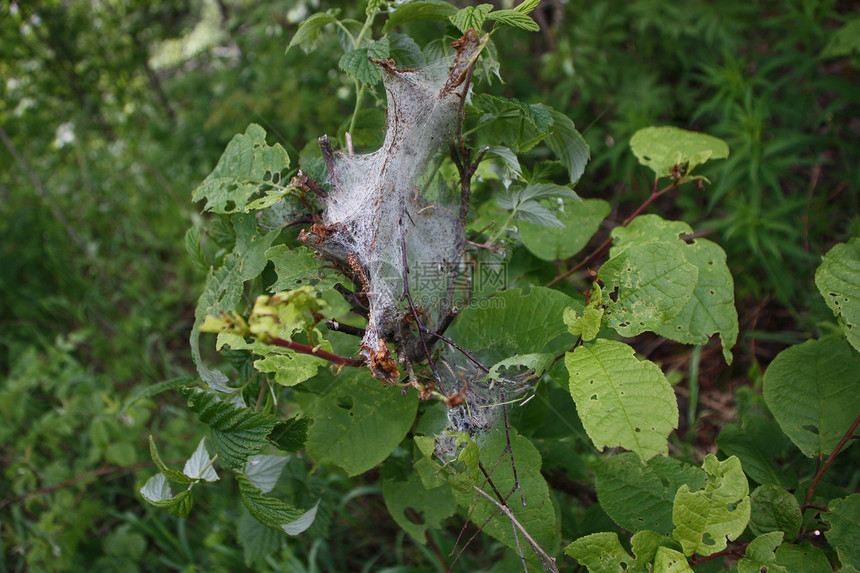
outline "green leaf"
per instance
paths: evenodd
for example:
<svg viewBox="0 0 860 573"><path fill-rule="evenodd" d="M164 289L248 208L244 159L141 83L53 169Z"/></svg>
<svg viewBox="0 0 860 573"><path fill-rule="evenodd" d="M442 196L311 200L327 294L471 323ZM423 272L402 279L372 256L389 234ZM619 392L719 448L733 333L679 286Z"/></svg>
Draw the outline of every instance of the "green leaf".
<svg viewBox="0 0 860 573"><path fill-rule="evenodd" d="M835 314L848 340L855 349L860 353L860 238L853 238L847 243L840 243L833 247L825 256L815 275L815 283L828 306Z"/></svg>
<svg viewBox="0 0 860 573"><path fill-rule="evenodd" d="M481 121L500 120L512 123L514 128L519 128L520 118L525 118L539 133L547 134L553 124L553 110L541 104L525 104L515 98L508 98L486 94L474 94L472 98L472 105L477 109L487 114Z"/></svg>
<svg viewBox="0 0 860 573"><path fill-rule="evenodd" d="M324 13L318 13L311 16L300 25L287 48L287 51L297 44L306 54L310 51L322 28L331 23L337 22L336 14L340 10L330 10Z"/></svg>
<svg viewBox="0 0 860 573"><path fill-rule="evenodd" d="M556 516L547 484L540 472L541 457L534 445L526 438L518 434L511 427L510 438L520 486L527 505L523 506L518 492L514 492L508 499L508 504L517 519L541 547L551 554L556 543ZM485 438L480 447L480 460L491 475L495 487L505 495L514 489L513 472L509 457L504 455L507 444L504 427L498 424ZM497 506L482 496L476 500L477 493L470 488L464 491L454 490L460 505L467 508L474 506L469 517L472 522L479 526L485 523L490 516L497 513ZM483 527L483 531L500 541L509 548L516 549L517 543L510 520L502 514L498 514ZM482 476L476 485L483 488L491 497L495 495ZM520 544L524 542L520 534Z"/></svg>
<svg viewBox="0 0 860 573"><path fill-rule="evenodd" d="M204 271L208 271L209 265L207 264L200 239L200 224L195 224L186 231L184 238L185 249L194 264L200 269Z"/></svg>
<svg viewBox="0 0 860 573"><path fill-rule="evenodd" d="M682 247L672 242L652 241L644 243L635 243L601 265L598 275L604 286L607 309L604 318L607 324L626 337L635 336L647 330L655 331L664 323L678 315L686 306L698 281L698 270L696 266L687 262ZM613 303L613 293L617 296Z"/></svg>
<svg viewBox="0 0 860 573"><path fill-rule="evenodd" d="M532 18L523 13L516 10L498 10L488 14L487 19L496 21L495 30L503 27L510 26L529 31L539 31L540 27Z"/></svg>
<svg viewBox="0 0 860 573"><path fill-rule="evenodd" d="M183 471L184 474L196 481L201 480L208 482L218 481L220 479L215 471L210 457L205 447L205 438L201 438L197 448L190 458L186 462Z"/></svg>
<svg viewBox="0 0 860 573"><path fill-rule="evenodd" d="M860 394L860 357L844 339L830 337L805 342L782 351L772 362L765 373L763 387L763 394L768 407L784 432L807 457L826 456L830 454L851 425L857 415L857 405Z"/></svg>
<svg viewBox="0 0 860 573"><path fill-rule="evenodd" d="M449 17L449 20L458 28L461 33L465 34L468 29L473 28L478 31L480 31L488 15L493 10L493 4L482 4L475 6L468 6L460 10L455 14Z"/></svg>
<svg viewBox="0 0 860 573"><path fill-rule="evenodd" d="M670 126L650 127L638 130L630 140L631 149L641 164L653 170L658 178L670 176L675 165L685 168L685 173L689 174L695 167L712 159L722 159L728 157L729 149L725 141L709 135L693 132Z"/></svg>
<svg viewBox="0 0 860 573"><path fill-rule="evenodd" d="M289 458L288 456L266 455L257 455L249 457L245 465L243 473L248 479L254 487L258 488L263 494L269 493L276 485L281 473Z"/></svg>
<svg viewBox="0 0 860 573"><path fill-rule="evenodd" d="M683 554L675 550L665 547L660 547L657 551L655 557L653 570L663 573L682 573L693 572L686 559Z"/></svg>
<svg viewBox="0 0 860 573"><path fill-rule="evenodd" d="M305 512L295 508L277 499L264 496L260 489L254 486L248 478L241 474L237 474L236 478L239 484L240 495L244 504L251 516L270 528L292 535L298 535L311 526L315 518L319 502L312 508Z"/></svg>
<svg viewBox="0 0 860 573"><path fill-rule="evenodd" d="M792 572L815 573L832 573L833 570L827 557L822 549L806 542L798 545L790 544L783 544L778 547L776 551L776 555L775 564L783 567L788 571Z"/></svg>
<svg viewBox="0 0 860 573"><path fill-rule="evenodd" d="M344 54L339 62L339 68L362 83L373 85L377 84L382 78L382 71L378 65L369 60L374 59L387 59L389 56L389 43L387 38L383 38L369 45L354 49Z"/></svg>
<svg viewBox="0 0 860 573"><path fill-rule="evenodd" d="M760 535L772 532L781 532L787 542L793 542L798 536L802 523L802 513L797 499L790 493L777 485L765 484L755 489L750 496L751 502L751 513L749 525L750 531L755 535Z"/></svg>
<svg viewBox="0 0 860 573"><path fill-rule="evenodd" d="M610 256L615 255L631 245L652 240L670 242L681 246L686 261L696 266L698 270L697 283L686 305L677 315L660 326L655 332L660 335L685 344L705 345L713 334L720 333L725 360L730 364L732 360L731 349L736 342L738 334L738 318L734 303L734 281L726 263L726 255L721 247L706 239L697 239L688 244L679 237L693 233L689 226L680 221L667 221L655 215L642 215L633 220L627 227L617 227L612 231L613 245Z"/></svg>
<svg viewBox="0 0 860 573"><path fill-rule="evenodd" d="M585 247L590 239L599 228L600 224L610 211L609 203L599 199L588 199L584 200L565 200L561 209L552 212L564 227L558 228L550 228L525 222L518 225L519 234L523 243L529 251L542 260L551 261L568 259Z"/></svg>
<svg viewBox="0 0 860 573"><path fill-rule="evenodd" d="M826 539L836 551L843 566L848 565L860 570L860 545L857 541L860 530L860 494L855 493L842 499L834 499L828 505L828 512L822 512L821 516L824 522L830 526L830 530L825 533Z"/></svg>
<svg viewBox="0 0 860 573"><path fill-rule="evenodd" d="M298 353L288 354L271 354L262 359L254 361L254 367L261 372L274 373L274 378L276 382L284 386L294 386L311 378L317 374L319 368L330 364L326 360L310 355Z"/></svg>
<svg viewBox="0 0 860 573"><path fill-rule="evenodd" d="M523 354L546 352L557 354L573 345L573 339L568 335L562 316L565 308L569 306L582 310L582 305L560 291L535 286L524 296L521 289L512 289L499 293L491 299L493 304L471 306L465 309L449 330L451 338L466 349L482 349L479 353L487 362L496 363L518 353Z"/></svg>
<svg viewBox="0 0 860 573"><path fill-rule="evenodd" d="M401 441L414 422L418 400L414 391L403 396L398 388L382 387L379 382L359 374L349 377L343 373L341 378L349 378L348 383L340 382L335 388L305 405L305 413L315 420L309 430L306 448L308 455L318 461L329 460L342 468L351 476L365 472L383 461Z"/></svg>
<svg viewBox="0 0 860 573"><path fill-rule="evenodd" d="M154 396L164 391L190 385L196 383L199 379L191 377L180 377L146 386L142 385L137 387L136 389L124 404L117 416L123 416L128 410L133 405L140 400Z"/></svg>
<svg viewBox="0 0 860 573"><path fill-rule="evenodd" d="M244 134L238 134L231 139L215 168L193 192L192 199L196 201L206 200L204 210L220 213L248 212L247 203L253 194L265 191L273 186L272 175L281 173L289 167L289 157L280 143L273 146L266 145L266 131L258 124L250 124Z"/></svg>
<svg viewBox="0 0 860 573"><path fill-rule="evenodd" d="M709 476L705 489L693 492L686 484L681 486L676 495L673 511L673 521L675 525L673 536L682 545L684 555L689 556L695 555L708 556L725 549L728 541L733 540L743 533L750 517L750 504L748 484L738 458L731 457L721 463L713 454L708 454L702 466Z"/></svg>
<svg viewBox="0 0 860 573"><path fill-rule="evenodd" d="M737 567L738 573L760 573L763 571L770 573L790 573L786 569L774 563L775 559L774 550L782 543L783 537L783 532L778 531L757 536L747 547L744 558L737 562Z"/></svg>
<svg viewBox="0 0 860 573"><path fill-rule="evenodd" d="M798 484L798 479L794 472L776 466L773 458L783 455L791 443L775 422L761 415L748 415L743 417L742 424L726 425L718 436L716 441L722 451L731 456L736 456L741 460L745 473L753 480L761 484L774 484L788 488L795 488Z"/></svg>
<svg viewBox="0 0 860 573"><path fill-rule="evenodd" d="M393 28L408 22L418 20L430 20L447 19L452 16L457 12L457 8L448 2L441 0L419 0L400 5L395 11L391 13L383 28L383 33L386 34Z"/></svg>
<svg viewBox="0 0 860 573"><path fill-rule="evenodd" d="M841 28L830 34L829 41L821 53L821 57L826 58L830 58L847 57L860 52L860 18L855 18L845 23Z"/></svg>
<svg viewBox="0 0 860 573"><path fill-rule="evenodd" d="M561 112L550 110L553 121L549 136L546 139L547 144L553 153L558 157L569 173L571 183L576 183L580 178L590 157L590 149L586 141L576 129L573 121Z"/></svg>
<svg viewBox="0 0 860 573"><path fill-rule="evenodd" d="M643 462L657 455L668 454L667 436L678 424L678 408L674 392L659 367L650 361L639 361L630 346L620 342L597 339L592 344L581 346L565 355L565 363L570 375L569 388L584 428L597 449L608 447L622 447L637 453Z"/></svg>
<svg viewBox="0 0 860 573"><path fill-rule="evenodd" d="M255 562L260 562L280 547L284 537L275 530L264 525L252 517L248 512L244 511L239 521L237 538L243 550L246 565L250 566Z"/></svg>
<svg viewBox="0 0 860 573"><path fill-rule="evenodd" d="M565 309L563 317L565 323L568 327L568 331L575 336L580 336L583 342L588 342L596 338L600 330L605 309L602 303L602 289L596 282L592 288L588 302L581 317L574 308L569 307Z"/></svg>
<svg viewBox="0 0 860 573"><path fill-rule="evenodd" d="M516 11L525 14L531 13L539 4L541 0L524 0L520 4L513 8Z"/></svg>
<svg viewBox="0 0 860 573"><path fill-rule="evenodd" d="M457 503L451 491L449 486L445 485L428 490L424 488L420 477L416 472L412 472L406 480L399 480L387 479L382 481L382 492L385 504L389 512L397 524L417 542L421 544L426 544L426 532L428 528L439 529L443 520L453 515L457 507Z"/></svg>
<svg viewBox="0 0 860 573"><path fill-rule="evenodd" d="M564 226L556 217L554 213L536 201L528 200L517 205L514 211L514 217L515 219L541 226L559 228Z"/></svg>
<svg viewBox="0 0 860 573"><path fill-rule="evenodd" d="M221 401L216 393L190 388L180 390L180 394L188 401L189 409L196 413L201 421L210 426L212 442L222 464L233 469L242 468L249 456L255 454L267 444L267 437L277 422L275 416L254 412L248 408L243 408Z"/></svg>
<svg viewBox="0 0 860 573"><path fill-rule="evenodd" d="M191 490L187 489L173 496L169 486L167 480L163 474L157 474L148 480L140 491L141 495L150 503L156 507L168 509L170 514L183 518L188 516L193 505L193 496Z"/></svg>
<svg viewBox="0 0 860 573"><path fill-rule="evenodd" d="M695 490L705 486L706 474L702 469L671 458L655 457L644 466L634 453L622 453L605 458L593 468L595 477L595 488L601 507L619 526L630 531L652 530L666 536L673 528L672 518L673 504L677 490L683 483Z"/></svg>
<svg viewBox="0 0 860 573"><path fill-rule="evenodd" d="M311 423L309 418L296 417L277 423L274 427L267 439L274 445L281 450L287 452L294 452L303 448L307 439L307 433Z"/></svg>
<svg viewBox="0 0 860 573"><path fill-rule="evenodd" d="M565 548L564 553L573 558L586 567L590 573L646 573L651 570L650 565L655 556L659 556L662 550L668 549L673 544L669 539L650 531L643 531L634 535L631 540L632 547L635 558L628 554L621 544L616 533L612 532L606 532L596 533L579 538ZM677 569L657 568L655 563L654 571L663 573L667 571L686 571L689 569ZM687 561L681 556L684 566Z"/></svg>
<svg viewBox="0 0 860 573"><path fill-rule="evenodd" d="M159 454L153 436L149 436L151 458L164 476L171 481L181 484L188 484L193 483L195 479L184 474L184 473L168 468L161 459Z"/></svg>

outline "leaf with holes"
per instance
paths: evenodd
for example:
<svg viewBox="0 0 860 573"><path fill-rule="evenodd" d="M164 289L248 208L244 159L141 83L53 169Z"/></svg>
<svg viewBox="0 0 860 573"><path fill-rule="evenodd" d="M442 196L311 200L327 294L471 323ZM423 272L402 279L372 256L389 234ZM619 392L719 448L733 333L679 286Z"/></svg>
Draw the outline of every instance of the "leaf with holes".
<svg viewBox="0 0 860 573"><path fill-rule="evenodd" d="M822 549L807 542L795 545L793 544L782 544L777 548L775 564L782 566L788 571L792 572L815 573L832 573L833 569L826 555Z"/></svg>
<svg viewBox="0 0 860 573"><path fill-rule="evenodd" d="M704 487L706 475L702 469L671 458L654 457L644 466L634 453L623 453L605 458L594 467L595 487L600 506L619 526L630 531L652 530L660 534L668 534L673 526L672 520L673 502L678 489L683 483L697 490Z"/></svg>
<svg viewBox="0 0 860 573"><path fill-rule="evenodd" d="M309 430L306 451L314 460L328 460L341 467L351 476L365 472L383 461L401 441L413 424L418 400L414 390L403 396L399 388L383 387L378 382L352 372L341 374L336 386L320 397L297 396L297 400L302 404L305 414L315 420Z"/></svg>
<svg viewBox="0 0 860 573"><path fill-rule="evenodd" d="M698 281L698 270L696 266L687 262L682 247L672 242L650 241L632 245L612 257L601 266L598 276L604 284L604 299L606 306L604 321L623 336L632 337L648 330L655 331L666 322L678 315L686 306Z"/></svg>
<svg viewBox="0 0 860 573"><path fill-rule="evenodd" d="M744 557L737 564L737 569L738 573L759 573L763 572L772 573L790 573L787 569L775 563L776 557L774 551L783 541L783 531L774 531L774 532L763 534L756 537L746 548Z"/></svg>
<svg viewBox="0 0 860 573"><path fill-rule="evenodd" d="M599 284L595 283L592 288L588 302L581 317L574 308L569 307L564 310L563 319L568 328L568 330L572 335L581 337L581 341L588 342L596 338L600 330L605 309L602 300L602 290Z"/></svg>
<svg viewBox="0 0 860 573"><path fill-rule="evenodd" d="M650 127L637 131L630 140L630 148L641 164L653 170L658 178L671 176L674 166L682 167L688 175L697 166L713 159L722 159L729 156L729 147L723 140L706 134L693 132L670 126Z"/></svg>
<svg viewBox="0 0 860 573"><path fill-rule="evenodd" d="M616 533L612 532L595 533L581 537L565 547L564 553L573 558L586 567L590 573L646 573L651 570L650 563L664 550L673 546L672 541L651 531L642 531L635 534L631 539L632 550L635 557L631 557L621 544ZM662 568L654 570L664 572L669 569Z"/></svg>
<svg viewBox="0 0 860 573"><path fill-rule="evenodd" d="M663 323L655 332L662 336L686 344L705 345L713 334L720 333L724 357L730 365L732 360L731 349L736 342L738 334L738 317L734 302L734 281L726 263L726 254L720 246L706 239L697 239L688 244L680 237L692 234L692 229L683 222L665 220L655 215L643 215L635 219L626 227L617 227L612 231L613 245L610 256L618 254L631 245L652 240L671 242L681 247L686 261L696 266L698 270L697 282L686 304L677 315Z"/></svg>
<svg viewBox="0 0 860 573"><path fill-rule="evenodd" d="M836 244L824 257L822 263L817 270L815 276L815 283L825 301L836 316L848 340L856 350L860 353L860 238L853 238L847 243Z"/></svg>
<svg viewBox="0 0 860 573"><path fill-rule="evenodd" d="M713 454L707 454L702 466L709 476L704 489L693 492L687 484L681 485L676 495L673 509L674 539L681 543L684 555L689 556L695 555L708 556L726 549L727 541L732 541L742 534L746 527L750 517L750 503L748 483L738 458L731 457L721 462Z"/></svg>
<svg viewBox="0 0 860 573"><path fill-rule="evenodd" d="M830 454L858 415L858 397L860 393L860 356L843 338L829 337L817 340L812 340L788 348L777 355L764 374L763 395L768 407L784 432L807 457L826 456Z"/></svg>
<svg viewBox="0 0 860 573"><path fill-rule="evenodd" d="M413 471L406 480L387 479L382 481L382 492L385 504L389 512L396 522L417 542L423 544L427 543L426 531L430 528L437 529L441 526L443 520L453 515L457 508L456 500L447 484L428 490L424 488L420 476Z"/></svg>
<svg viewBox="0 0 860 573"><path fill-rule="evenodd" d="M581 346L565 355L565 363L570 375L569 388L584 428L598 450L607 447L622 447L636 453L643 462L657 455L668 454L667 437L678 424L678 408L674 392L659 367L654 362L637 360L630 346L620 342L597 339L592 344Z"/></svg>
<svg viewBox="0 0 860 573"><path fill-rule="evenodd" d="M278 421L274 416L255 412L248 408L242 408L221 400L217 394L192 388L179 389L180 394L188 401L189 409L196 413L201 421L210 426L212 443L219 457L219 462L233 469L239 469L243 467L248 457L258 452L268 443L267 437Z"/></svg>
<svg viewBox="0 0 860 573"><path fill-rule="evenodd" d="M227 213L248 212L247 204L252 195L264 192L274 187L289 166L289 157L280 143L273 146L266 145L266 131L258 124L250 124L244 134L239 134L233 137L213 170L193 193L192 197L194 201L206 200L205 210L223 214Z"/></svg>

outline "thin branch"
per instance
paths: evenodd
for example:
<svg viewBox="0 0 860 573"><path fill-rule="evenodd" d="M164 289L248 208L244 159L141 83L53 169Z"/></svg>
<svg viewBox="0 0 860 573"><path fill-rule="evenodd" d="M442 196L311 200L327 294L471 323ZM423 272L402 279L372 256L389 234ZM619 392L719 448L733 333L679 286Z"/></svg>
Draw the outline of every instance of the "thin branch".
<svg viewBox="0 0 860 573"><path fill-rule="evenodd" d="M832 461L852 436L860 423L860 415L858 415L854 422L844 435L833 451L824 463L819 468L811 484L803 503L803 509L810 507L810 503L814 492L821 478Z"/></svg>
<svg viewBox="0 0 860 573"><path fill-rule="evenodd" d="M353 367L364 367L366 363L362 360L343 357L314 347L279 338L270 338L267 343L290 349L300 353L317 357L326 360L335 364Z"/></svg>
<svg viewBox="0 0 860 573"><path fill-rule="evenodd" d="M506 505L502 505L491 496L476 486L472 486L475 491L497 506L523 534L531 546L541 558L545 560L545 565L548 570L553 572L558 573L558 569L556 565L556 560L548 555L531 536L514 515L510 508Z"/></svg>

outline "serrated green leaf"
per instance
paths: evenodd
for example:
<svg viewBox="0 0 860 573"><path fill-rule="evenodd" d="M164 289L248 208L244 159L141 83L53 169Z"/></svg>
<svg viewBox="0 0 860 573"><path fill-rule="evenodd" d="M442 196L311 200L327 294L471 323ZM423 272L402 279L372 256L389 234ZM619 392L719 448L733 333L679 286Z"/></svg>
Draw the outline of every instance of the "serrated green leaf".
<svg viewBox="0 0 860 573"><path fill-rule="evenodd" d="M525 0L514 8L515 11L525 14L531 13L539 4L541 0Z"/></svg>
<svg viewBox="0 0 860 573"><path fill-rule="evenodd" d="M324 13L318 13L311 16L300 25L288 46L287 50L297 45L306 53L310 51L322 28L331 23L337 22L336 14L338 10L330 10Z"/></svg>
<svg viewBox="0 0 860 573"><path fill-rule="evenodd" d="M687 175L697 166L713 159L722 159L729 156L729 147L723 140L706 134L693 132L670 126L662 127L650 127L638 130L630 140L631 149L641 164L653 170L658 178L670 176L673 167L677 165L685 169Z"/></svg>
<svg viewBox="0 0 860 573"><path fill-rule="evenodd" d="M159 454L153 437L150 434L149 438L151 458L164 476L171 481L181 484L189 484L194 482L195 480L181 472L168 468L161 459Z"/></svg>
<svg viewBox="0 0 860 573"><path fill-rule="evenodd" d="M601 450L605 447L622 447L636 453L644 462L657 455L668 454L667 436L678 424L678 409L674 391L657 365L649 361L639 361L630 346L620 342L597 339L590 345L578 347L565 355L565 363L570 375L569 388L584 428L596 447Z"/></svg>
<svg viewBox="0 0 860 573"><path fill-rule="evenodd" d="M187 230L184 237L185 250L195 265L200 269L204 271L208 271L209 265L207 264L200 239L200 228L197 224Z"/></svg>
<svg viewBox="0 0 860 573"><path fill-rule="evenodd" d="M568 259L585 247L590 239L599 228L601 222L609 214L610 206L608 202L598 199L586 199L584 200L564 200L562 209L552 211L563 226L562 228L549 228L525 222L518 225L519 234L523 243L534 255L543 260L551 261Z"/></svg>
<svg viewBox="0 0 860 573"><path fill-rule="evenodd" d="M237 473L236 478L239 484L240 495L244 504L251 516L270 528L292 535L297 535L312 525L319 503L306 512L295 508L277 499L264 496L262 492L256 487L251 482L247 477Z"/></svg>
<svg viewBox="0 0 860 573"><path fill-rule="evenodd" d="M191 490L186 489L173 496L166 479L163 474L158 474L150 478L140 491L141 495L150 503L158 508L168 509L169 513L184 518L188 516L193 505L193 496Z"/></svg>
<svg viewBox="0 0 860 573"><path fill-rule="evenodd" d="M256 455L248 458L243 472L250 482L264 494L269 493L276 485L281 473L289 458L288 456L266 455Z"/></svg>
<svg viewBox="0 0 860 573"><path fill-rule="evenodd" d="M496 156L503 160L507 173L517 179L522 179L522 169L515 153L509 148L501 146L494 146L487 149L486 156Z"/></svg>
<svg viewBox="0 0 860 573"><path fill-rule="evenodd" d="M233 469L242 468L249 456L255 454L267 444L267 437L278 421L274 416L255 412L247 408L243 408L221 401L216 393L191 388L180 390L180 394L188 401L189 409L196 413L201 421L210 426L212 442L222 464Z"/></svg>
<svg viewBox="0 0 860 573"><path fill-rule="evenodd" d="M311 378L316 375L320 367L325 367L329 362L311 355L296 353L289 354L271 354L262 359L254 361L254 367L261 372L274 373L274 378L277 383L286 386L294 386Z"/></svg>
<svg viewBox="0 0 860 573"><path fill-rule="evenodd" d="M208 482L218 481L220 479L212 465L212 461L205 447L205 438L202 438L192 456L187 460L182 473L194 480L202 480Z"/></svg>
<svg viewBox="0 0 860 573"><path fill-rule="evenodd" d="M281 450L287 452L294 452L303 448L307 439L307 433L311 423L309 418L296 417L276 424L272 431L267 438L271 443Z"/></svg>
<svg viewBox="0 0 860 573"><path fill-rule="evenodd" d="M833 247L824 257L815 274L815 283L828 306L835 314L848 340L855 349L860 353L860 238L853 238L847 243L840 243Z"/></svg>
<svg viewBox="0 0 860 573"><path fill-rule="evenodd" d="M465 309L449 330L452 339L467 349L481 349L478 354L490 363L496 363L518 353L522 354L546 352L555 355L572 346L574 340L568 333L562 317L565 308L569 306L582 310L583 305L560 291L535 286L524 296L521 289L510 289L493 296L493 304L484 306L473 305Z"/></svg>
<svg viewBox="0 0 860 573"><path fill-rule="evenodd" d="M488 14L487 19L497 21L493 29L498 29L506 26L510 26L529 31L539 31L540 27L532 18L521 12L514 10L498 10Z"/></svg>
<svg viewBox="0 0 860 573"><path fill-rule="evenodd" d="M652 241L644 243L636 243L611 258L601 266L598 276L604 284L606 311L604 318L607 324L626 337L635 336L648 330L654 331L666 322L679 314L686 306L698 282L698 270L696 266L687 262L682 247L672 242ZM617 298L611 301L616 288Z"/></svg>
<svg viewBox="0 0 860 573"><path fill-rule="evenodd" d="M480 31L489 14L493 8L493 4L482 4L475 6L468 6L458 11L448 19L458 28L461 33L465 34L468 29L473 28Z"/></svg>
<svg viewBox="0 0 860 573"><path fill-rule="evenodd" d="M164 391L190 385L196 383L199 379L191 377L180 377L147 386L139 386L127 400L118 414L118 416L123 416L131 406L140 400L154 396Z"/></svg>
<svg viewBox="0 0 860 573"><path fill-rule="evenodd" d="M457 12L457 8L448 2L441 0L419 0L400 5L395 11L391 13L383 28L383 33L387 33L393 28L408 22L418 20L429 20L446 19L452 16Z"/></svg>
<svg viewBox="0 0 860 573"><path fill-rule="evenodd" d="M457 504L449 486L445 485L429 490L424 488L420 476L416 473L411 473L406 480L399 480L387 479L382 481L382 493L385 504L393 519L417 542L421 544L426 544L426 532L429 528L438 529L441 525L443 520L453 515L457 508Z"/></svg>
<svg viewBox="0 0 860 573"><path fill-rule="evenodd" d="M786 569L774 563L775 559L774 549L782 543L783 537L783 532L778 531L757 536L747 547L744 556L737 564L738 573L760 573L763 571L770 573L790 573Z"/></svg>
<svg viewBox="0 0 860 573"><path fill-rule="evenodd" d="M672 518L673 504L677 491L682 484L687 484L692 490L704 488L706 475L702 469L671 458L654 457L644 466L634 453L621 453L604 459L593 468L595 477L595 489L602 508L619 526L632 532L650 530L666 536L673 528Z"/></svg>
<svg viewBox="0 0 860 573"><path fill-rule="evenodd" d="M205 200L204 210L222 214L242 212L248 212L247 203L253 194L272 188L272 176L289 168L289 157L281 144L267 145L265 129L256 124L250 124L244 134L238 134L231 139L214 169L193 193L192 198L195 202Z"/></svg>
<svg viewBox="0 0 860 573"><path fill-rule="evenodd" d="M418 401L414 391L403 396L398 388L383 387L375 380L356 374L349 377L344 372L341 377L350 379L348 383L341 382L333 389L309 403L304 408L306 414L315 420L309 430L306 450L311 457L318 460L329 460L342 468L351 476L365 472L383 461L400 442L414 422Z"/></svg>
<svg viewBox="0 0 860 573"><path fill-rule="evenodd" d="M768 407L784 432L807 457L826 456L831 453L857 416L857 406L860 395L860 355L843 339L831 337L805 342L782 351L772 362L765 373L763 387L763 394Z"/></svg>
<svg viewBox="0 0 860 573"><path fill-rule="evenodd" d="M367 46L356 48L344 54L339 62L339 68L362 83L373 85L377 84L382 78L382 71L379 66L371 61L371 59L387 59L389 56L389 44L387 38L383 38Z"/></svg>
<svg viewBox="0 0 860 573"><path fill-rule="evenodd" d="M751 502L751 513L749 525L750 531L755 535L761 535L772 532L781 532L787 542L793 542L799 533L802 522L802 514L797 499L790 493L777 485L765 484L755 489L750 496Z"/></svg>
<svg viewBox="0 0 860 573"><path fill-rule="evenodd" d="M791 443L775 422L761 415L749 415L744 417L742 423L725 426L718 436L716 441L722 451L731 456L736 456L741 460L745 473L753 480L761 484L771 483L788 488L795 488L798 484L798 479L794 472L777 467L773 459L783 454Z"/></svg>
<svg viewBox="0 0 860 573"><path fill-rule="evenodd" d="M724 357L730 365L732 360L731 349L736 342L738 334L738 318L734 303L734 281L726 263L726 255L721 247L706 239L698 239L688 244L679 237L692 234L692 229L683 222L665 220L655 215L642 215L633 220L627 227L617 227L612 231L613 245L609 256L614 256L633 244L656 240L674 243L680 246L687 261L698 268L697 283L687 303L676 316L666 322L655 331L659 335L687 344L705 345L712 335L719 333L721 337Z"/></svg>
<svg viewBox="0 0 860 573"><path fill-rule="evenodd" d="M280 547L284 538L277 531L262 524L245 511L239 521L237 540L242 547L246 565L250 566L255 562L260 562Z"/></svg>
<svg viewBox="0 0 860 573"><path fill-rule="evenodd" d="M783 567L788 571L792 572L815 573L832 573L833 570L827 557L822 549L806 542L798 545L790 544L783 544L778 547L776 551L776 555L775 564Z"/></svg>
<svg viewBox="0 0 860 573"><path fill-rule="evenodd" d="M558 198L580 200L578 196L573 190L568 187L550 183L537 183L528 185L524 188L518 190L514 193L515 199L514 203L518 204L524 201L540 199L560 199Z"/></svg>
<svg viewBox="0 0 860 573"><path fill-rule="evenodd" d="M721 462L711 454L707 454L702 466L709 476L705 489L693 492L686 483L680 487L676 495L673 509L674 539L682 544L684 555L689 556L695 555L708 556L725 549L728 541L736 539L746 528L750 514L750 500L747 480L738 458L731 457Z"/></svg>
<svg viewBox="0 0 860 573"><path fill-rule="evenodd" d="M562 113L555 110L549 110L553 120L546 143L557 158L558 157L569 173L571 183L576 183L580 178L590 157L590 149L586 141L576 129L573 121Z"/></svg>
<svg viewBox="0 0 860 573"><path fill-rule="evenodd" d="M508 98L486 94L475 94L472 98L472 105L479 110L484 112L488 115L481 121L496 120L506 121L512 123L514 128L519 128L520 118L525 118L539 133L547 134L553 123L553 109L540 104L525 104L515 98Z"/></svg>
<svg viewBox="0 0 860 573"><path fill-rule="evenodd" d="M406 68L418 69L426 66L426 58L419 45L407 34L393 33L388 35L390 56L401 69ZM372 130L368 135L374 137L376 141L381 140L383 136L382 131L385 124L384 114L381 109L366 110L370 112L367 116L373 121L361 122L365 129ZM369 141L371 137L364 138ZM355 134L353 139L355 143Z"/></svg>
<svg viewBox="0 0 860 573"><path fill-rule="evenodd" d="M822 512L821 519L830 526L830 530L825 532L825 537L832 547L836 549L840 562L844 565L848 565L860 570L860 545L857 541L860 530L860 494L855 493L844 498L832 500L828 505L828 512Z"/></svg>

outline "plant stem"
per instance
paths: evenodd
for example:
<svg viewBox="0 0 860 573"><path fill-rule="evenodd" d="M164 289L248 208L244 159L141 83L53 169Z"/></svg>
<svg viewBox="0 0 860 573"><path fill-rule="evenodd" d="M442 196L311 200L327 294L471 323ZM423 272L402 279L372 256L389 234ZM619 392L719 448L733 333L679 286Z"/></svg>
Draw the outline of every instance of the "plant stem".
<svg viewBox="0 0 860 573"><path fill-rule="evenodd" d="M816 474L804 500L802 508L804 510L809 507L815 490L822 476L832 461L852 436L860 423L860 415L859 415L844 435L831 454L821 466Z"/></svg>
<svg viewBox="0 0 860 573"><path fill-rule="evenodd" d="M691 358L688 377L689 381L689 392L687 413L688 433L688 439L692 442L695 436L695 421L699 395L699 383L698 378L702 346L697 344L694 348Z"/></svg>
<svg viewBox="0 0 860 573"><path fill-rule="evenodd" d="M354 367L363 367L366 363L362 360L343 357L323 350L316 349L310 346L279 338L272 338L267 341L270 344L290 349L300 353L306 354L320 358L336 364Z"/></svg>

